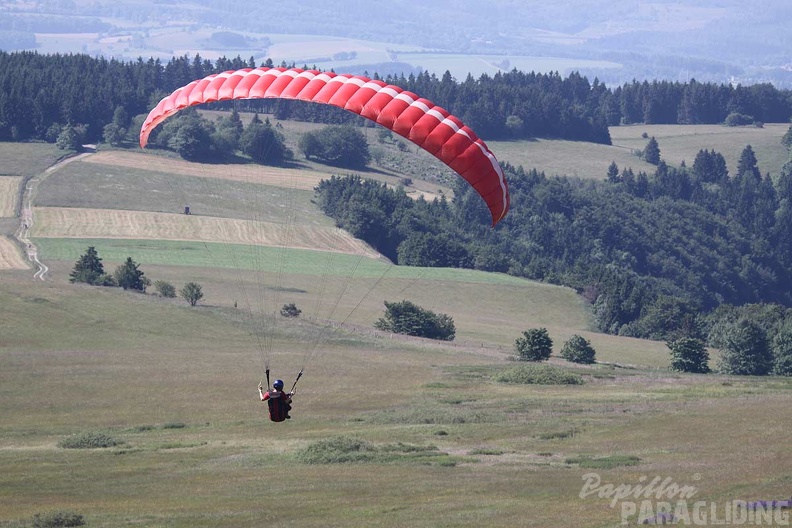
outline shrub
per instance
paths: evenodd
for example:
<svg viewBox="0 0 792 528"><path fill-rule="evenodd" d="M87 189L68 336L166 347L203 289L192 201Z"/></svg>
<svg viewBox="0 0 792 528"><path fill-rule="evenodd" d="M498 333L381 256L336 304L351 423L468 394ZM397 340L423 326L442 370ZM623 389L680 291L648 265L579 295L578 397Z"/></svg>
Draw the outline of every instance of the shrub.
<svg viewBox="0 0 792 528"><path fill-rule="evenodd" d="M578 335L573 335L564 345L561 352L561 357L571 362L583 364L590 364L595 362L595 351L588 340Z"/></svg>
<svg viewBox="0 0 792 528"><path fill-rule="evenodd" d="M742 126L749 125L753 124L754 120L751 116L743 114L736 112L731 112L726 118L724 122L726 125L731 127L738 126Z"/></svg>
<svg viewBox="0 0 792 528"><path fill-rule="evenodd" d="M284 304L280 311L281 315L285 317L297 317L301 314L301 310L297 308L293 302L288 304Z"/></svg>
<svg viewBox="0 0 792 528"><path fill-rule="evenodd" d="M566 371L560 368L548 365L533 365L523 364L510 368L495 375L494 380L499 382L521 384L561 385L566 384L582 384L583 380L581 376Z"/></svg>
<svg viewBox="0 0 792 528"><path fill-rule="evenodd" d="M341 436L315 442L297 453L297 458L300 462L310 464L327 464L373 462L379 463L396 462L408 462L424 464L429 463L444 466L453 466L455 461L435 446L429 445L423 446L410 444L398 443L377 446L366 441L354 438Z"/></svg>
<svg viewBox="0 0 792 528"><path fill-rule="evenodd" d="M500 449L482 448L472 449L468 454L471 455L486 455L497 456L502 455L506 452Z"/></svg>
<svg viewBox="0 0 792 528"><path fill-rule="evenodd" d="M638 457L629 455L610 455L612 456L600 457L580 456L567 458L565 461L566 464L578 464L581 468L598 469L609 469L621 466L633 466L638 464L642 460Z"/></svg>
<svg viewBox="0 0 792 528"><path fill-rule="evenodd" d="M163 297L172 298L176 298L176 290L174 286L170 283L162 280L158 280L154 282L155 290Z"/></svg>
<svg viewBox="0 0 792 528"><path fill-rule="evenodd" d="M85 521L82 515L69 511L55 511L43 514L35 514L33 517L33 521L32 525L35 528L77 527L86 525Z"/></svg>
<svg viewBox="0 0 792 528"><path fill-rule="evenodd" d="M708 373L710 370L708 365L709 355L702 341L694 338L681 338L667 344L671 354L671 369L676 371L692 373Z"/></svg>
<svg viewBox="0 0 792 528"><path fill-rule="evenodd" d="M451 341L455 338L455 326L452 318L445 314L437 314L429 310L424 309L409 301L405 300L400 302L391 302L385 301L386 312L384 317L379 319L374 323L374 327L379 330L408 335L440 340Z"/></svg>
<svg viewBox="0 0 792 528"><path fill-rule="evenodd" d="M549 359L552 353L552 342L545 327L537 329L531 329L523 332L523 337L518 338L515 343L518 359L528 361L543 361Z"/></svg>
<svg viewBox="0 0 792 528"><path fill-rule="evenodd" d="M124 443L104 433L92 432L85 432L67 437L58 442L58 447L69 449L88 449L113 447L122 443Z"/></svg>
<svg viewBox="0 0 792 528"><path fill-rule="evenodd" d="M538 436L539 439L546 440L562 439L574 437L577 433L577 429L572 429L564 431L557 431L553 432L541 433Z"/></svg>
<svg viewBox="0 0 792 528"><path fill-rule="evenodd" d="M361 462L370 460L374 457L375 449L373 445L363 440L348 437L341 436L315 442L297 453L297 458L300 462L312 464L346 463L355 462Z"/></svg>

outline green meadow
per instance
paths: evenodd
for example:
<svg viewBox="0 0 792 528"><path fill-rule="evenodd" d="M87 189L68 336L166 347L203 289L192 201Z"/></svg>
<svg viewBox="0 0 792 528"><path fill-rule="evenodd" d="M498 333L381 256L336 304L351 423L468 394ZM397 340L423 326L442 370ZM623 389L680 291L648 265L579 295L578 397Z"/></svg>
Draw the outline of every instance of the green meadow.
<svg viewBox="0 0 792 528"><path fill-rule="evenodd" d="M703 149L719 151L726 160L730 175L734 176L741 153L750 144L756 155L759 167L763 174L777 175L788 158L788 151L781 143L781 139L789 127L789 123L773 123L761 127L729 127L718 125L637 125L610 127L612 145L601 145L590 143L561 140L546 140L503 142L496 141L488 142L490 148L500 160L528 169L535 168L550 176L555 175L579 177L586 179L605 179L610 162L615 162L620 169L632 168L635 173L643 171L650 175L655 168L641 159L637 154L646 147L648 139L642 137L644 133L657 139L663 160L671 166L692 165L698 152Z"/></svg>
<svg viewBox="0 0 792 528"><path fill-rule="evenodd" d="M232 527L275 524L282 527L521 526L607 527L621 525L621 505L596 494L580 497L587 475L597 473L603 485L636 485L656 477L696 488L695 500L720 505L732 500L789 499L792 470L788 457L792 379L677 374L669 370L666 344L594 333L586 304L570 289L472 270L403 268L380 259L278 247L191 242L86 238L32 239L50 270L45 281L33 280L33 270L0 273L0 527L29 527L35 516L69 511L83 516L88 526ZM155 211L183 202L183 193L201 194L206 215L246 219L256 207L284 225L327 226L308 193L220 180L208 184L158 172L154 161L131 170L76 161L48 175L39 185L34 205ZM181 300L100 287L70 284L67 276L87 246L95 246L109 272L131 255L151 280L201 283L206 297L194 309ZM436 342L376 332L371 325L384 314L383 302L405 299L453 317L458 333L453 342ZM514 375L513 342L526 329L546 326L554 343L554 357L531 378ZM302 368L291 421L271 424L256 390L266 365L289 386ZM564 341L576 333L590 339L600 361L590 366L570 364L557 356ZM276 310L293 301L304 313L298 318L282 318ZM294 203L301 213L294 217L282 203ZM642 519L637 514L623 519L635 527Z"/></svg>

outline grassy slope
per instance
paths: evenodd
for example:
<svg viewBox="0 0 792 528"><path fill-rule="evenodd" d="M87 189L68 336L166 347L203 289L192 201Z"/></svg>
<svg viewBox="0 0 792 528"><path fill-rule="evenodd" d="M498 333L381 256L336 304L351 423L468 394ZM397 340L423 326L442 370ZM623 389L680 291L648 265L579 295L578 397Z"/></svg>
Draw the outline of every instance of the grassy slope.
<svg viewBox="0 0 792 528"><path fill-rule="evenodd" d="M293 421L277 427L263 420L254 389L261 366L253 344L232 317L208 308L196 309L120 291L65 286L61 281L40 284L7 281L0 285L5 340L0 351L3 413L0 419L0 507L4 522L29 518L35 513L63 507L85 514L91 526L157 525L166 526L238 526L277 520L283 526L403 526L419 515L426 526L474 525L607 526L618 524L618 511L607 508L608 499L577 498L587 469L565 463L572 456L632 455L641 458L640 466L597 470L605 483L637 483L639 475L660 475L699 488L698 500L778 498L788 491L789 468L777 458L787 448L788 422L771 419L785 413L792 383L670 374L661 371L579 368L587 382L579 387L512 387L488 381L493 372L508 366L502 357L466 347L428 347L342 334L313 361L301 386ZM434 445L449 455L440 463L415 464L405 458L388 464L304 465L294 458L295 451L311 442L336 435L354 436L378 444ZM101 451L63 450L55 444L68 434L102 430L126 442L123 446ZM294 372L302 338L293 335L272 352L278 375ZM273 501L273 478L286 495ZM751 419L762 408L761 426ZM740 461L751 459L749 472Z"/></svg>
<svg viewBox="0 0 792 528"><path fill-rule="evenodd" d="M739 158L746 145L750 144L755 152L760 170L764 173L778 174L781 167L788 159L788 151L779 143L790 124L766 124L763 128L745 127L728 127L717 125L638 125L609 128L613 146L557 140L547 140L508 142L488 142L489 147L501 161L545 171L547 175L563 175L597 179L604 179L611 162L615 161L620 169L631 167L635 173L641 170L651 174L655 169L632 153L646 147L647 140L641 137L644 132L658 140L662 158L670 165L678 166L684 161L690 168L699 149L714 149L725 156L731 176L735 172Z"/></svg>
<svg viewBox="0 0 792 528"><path fill-rule="evenodd" d="M42 254L51 256L52 280L41 284L22 272L3 273L0 283L0 407L0 522L14 523L41 512L64 507L85 514L91 526L236 526L275 521L282 526L403 526L419 516L423 525L560 526L610 526L619 523L619 511L608 507L609 499L578 498L586 469L564 461L577 455L632 455L642 458L639 466L597 470L606 484L636 484L641 475L668 477L699 489L696 500L765 499L787 497L792 471L783 463L790 427L784 419L792 385L787 381L668 374L664 344L589 333L585 311L571 291L503 276L457 270L403 269L353 257L327 259L326 291L316 273L317 257L309 252L289 252L286 274L254 276L240 260L239 273L224 271L210 255L216 246L96 240L42 241ZM491 375L508 366L512 343L523 329L546 325L558 347L571 332L590 336L601 360L642 365L638 368L576 367L587 383L576 387L507 386L490 381ZM89 243L96 244L108 270L132 254L150 278L180 283L192 279L206 286L206 305L193 310L180 303L115 290L68 285L66 278L74 261ZM448 455L420 464L403 457L388 464L304 465L295 458L296 451L314 441L338 435L355 436L379 444L435 445ZM460 336L452 345L376 338L367 328L382 311L381 300L401 297L453 316ZM245 291L269 300L274 307L293 300L308 313L326 318L328 305L315 310L317 297L333 300L343 290L335 320L350 319L350 331L324 332L306 321L277 321L271 347L256 344L244 303L235 311L231 306ZM277 376L287 377L306 364L294 420L276 427L265 420L254 390L268 355ZM86 207L107 199L99 175L71 173L59 183L54 173L40 189L39 198L75 200L71 205ZM104 430L127 444L102 451L63 450L55 444L67 434ZM150 190L117 205L144 209L162 198ZM141 172L115 174L114 182L133 190ZM65 188L85 185L94 192L68 194ZM285 492L273 501L273 480Z"/></svg>
<svg viewBox="0 0 792 528"><path fill-rule="evenodd" d="M58 149L55 145L43 143L0 143L0 158L3 162L0 166L0 175L21 176L32 176L43 171L64 155L64 151Z"/></svg>

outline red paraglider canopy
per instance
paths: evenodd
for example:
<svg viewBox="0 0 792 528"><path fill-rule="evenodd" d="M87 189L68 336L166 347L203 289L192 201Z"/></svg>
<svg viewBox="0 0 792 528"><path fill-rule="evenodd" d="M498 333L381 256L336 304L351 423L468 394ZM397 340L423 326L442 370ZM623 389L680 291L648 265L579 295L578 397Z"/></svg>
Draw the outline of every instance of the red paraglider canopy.
<svg viewBox="0 0 792 528"><path fill-rule="evenodd" d="M327 104L352 112L377 123L404 137L441 160L471 184L485 201L491 213L494 226L506 215L510 202L507 182L497 160L482 140L460 120L439 106L399 87L361 76L339 74L294 68L263 68L248 68L211 75L183 86L161 100L149 114L142 126L140 134L140 145L145 148L151 131L164 120L184 108L205 103L237 99L280 98Z"/></svg>

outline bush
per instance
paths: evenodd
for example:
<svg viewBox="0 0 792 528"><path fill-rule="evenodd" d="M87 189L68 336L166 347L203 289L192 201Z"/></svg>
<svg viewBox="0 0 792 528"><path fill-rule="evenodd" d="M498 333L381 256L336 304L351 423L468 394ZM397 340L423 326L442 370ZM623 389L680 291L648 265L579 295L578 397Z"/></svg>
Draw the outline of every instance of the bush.
<svg viewBox="0 0 792 528"><path fill-rule="evenodd" d="M574 385L582 384L583 380L581 376L566 371L560 368L548 365L533 365L523 364L511 368L499 373L494 376L495 381L507 383L522 384L561 385L567 384Z"/></svg>
<svg viewBox="0 0 792 528"><path fill-rule="evenodd" d="M69 511L56 511L43 514L35 514L33 518L33 528L39 528L75 527L86 525L85 521L82 515Z"/></svg>
<svg viewBox="0 0 792 528"><path fill-rule="evenodd" d="M549 359L552 353L552 342L545 327L537 329L531 329L523 332L523 337L518 338L515 343L518 359L528 361L543 361Z"/></svg>
<svg viewBox="0 0 792 528"><path fill-rule="evenodd" d="M591 364L595 362L595 351L588 340L578 335L573 335L564 345L561 352L561 357L568 361L583 364Z"/></svg>
<svg viewBox="0 0 792 528"><path fill-rule="evenodd" d="M293 302L288 304L284 304L280 311L281 315L285 317L297 317L301 314L301 310L297 308Z"/></svg>
<svg viewBox="0 0 792 528"><path fill-rule="evenodd" d="M731 112L726 118L724 122L726 126L734 127L735 126L742 126L749 125L753 124L754 120L751 116L735 112Z"/></svg>
<svg viewBox="0 0 792 528"><path fill-rule="evenodd" d="M409 301L405 300L400 302L384 302L386 309L385 316L374 323L375 329L396 333L433 339L451 341L455 338L455 326L452 318L445 314L437 314L429 310L424 309Z"/></svg>
<svg viewBox="0 0 792 528"><path fill-rule="evenodd" d="M621 466L633 466L639 464L641 460L639 457L628 455L613 455L604 457L596 457L584 456L572 457L565 459L565 464L578 464L581 468L596 469L609 469Z"/></svg>
<svg viewBox="0 0 792 528"><path fill-rule="evenodd" d="M163 297L172 298L176 298L176 290L174 286L170 283L166 281L158 280L154 282L155 290Z"/></svg>
<svg viewBox="0 0 792 528"><path fill-rule="evenodd" d="M67 437L58 442L58 447L69 449L90 449L112 447L124 443L104 433L90 432L85 432Z"/></svg>
<svg viewBox="0 0 792 528"><path fill-rule="evenodd" d="M371 460L375 455L376 450L373 445L363 440L341 436L315 442L297 453L297 457L300 462L311 464L346 463L357 462L363 462Z"/></svg>
<svg viewBox="0 0 792 528"><path fill-rule="evenodd" d="M691 338L682 338L675 341L667 343L671 354L671 369L676 371L692 373L706 373L711 372L708 365L709 355L702 340Z"/></svg>
<svg viewBox="0 0 792 528"><path fill-rule="evenodd" d="M455 464L454 460L448 457L447 453L439 451L437 447L432 445L424 446L400 443L389 444L377 446L363 440L341 436L315 442L297 453L297 458L300 462L308 464L327 464L373 462L379 463L394 462L432 463L446 466Z"/></svg>

